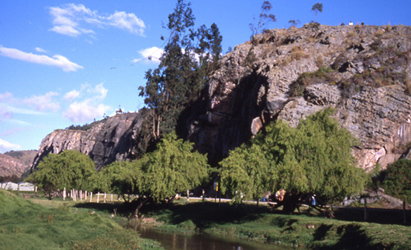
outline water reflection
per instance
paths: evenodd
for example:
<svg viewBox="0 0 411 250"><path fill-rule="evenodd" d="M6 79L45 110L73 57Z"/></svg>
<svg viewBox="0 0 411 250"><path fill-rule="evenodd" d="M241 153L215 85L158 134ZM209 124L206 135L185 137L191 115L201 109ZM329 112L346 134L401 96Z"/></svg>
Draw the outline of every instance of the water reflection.
<svg viewBox="0 0 411 250"><path fill-rule="evenodd" d="M157 231L149 227L142 227L137 229L138 230L142 238L147 238L155 240L161 243L163 247L167 250L257 250L261 250L270 249L274 250L285 249L277 246L267 244L251 242L242 240L225 238L218 238L205 234L201 234L185 235L173 233L166 233Z"/></svg>

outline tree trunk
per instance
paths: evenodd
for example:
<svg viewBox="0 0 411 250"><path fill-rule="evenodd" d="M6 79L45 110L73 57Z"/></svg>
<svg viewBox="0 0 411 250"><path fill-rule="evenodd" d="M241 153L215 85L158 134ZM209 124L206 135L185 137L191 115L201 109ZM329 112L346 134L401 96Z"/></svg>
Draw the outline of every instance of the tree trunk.
<svg viewBox="0 0 411 250"><path fill-rule="evenodd" d="M406 223L406 202L407 201L403 200L403 220L404 226Z"/></svg>

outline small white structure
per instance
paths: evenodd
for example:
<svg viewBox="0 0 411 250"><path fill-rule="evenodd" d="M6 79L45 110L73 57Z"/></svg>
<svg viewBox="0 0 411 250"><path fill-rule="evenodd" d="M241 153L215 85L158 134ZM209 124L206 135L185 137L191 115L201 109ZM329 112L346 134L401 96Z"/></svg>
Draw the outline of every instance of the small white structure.
<svg viewBox="0 0 411 250"><path fill-rule="evenodd" d="M21 191L34 192L35 190L35 186L32 184L27 182L23 182L16 184L18 183L10 182L0 183L0 188L13 191Z"/></svg>
<svg viewBox="0 0 411 250"><path fill-rule="evenodd" d="M354 25L352 21L351 22L350 20L349 25Z"/></svg>
<svg viewBox="0 0 411 250"><path fill-rule="evenodd" d="M4 182L6 183L1 183L1 188L4 189L13 191L17 191L18 189L18 184L13 182Z"/></svg>
<svg viewBox="0 0 411 250"><path fill-rule="evenodd" d="M31 183L26 182L22 182L17 185L19 186L18 189L19 191L23 191L34 192L35 190L35 186Z"/></svg>

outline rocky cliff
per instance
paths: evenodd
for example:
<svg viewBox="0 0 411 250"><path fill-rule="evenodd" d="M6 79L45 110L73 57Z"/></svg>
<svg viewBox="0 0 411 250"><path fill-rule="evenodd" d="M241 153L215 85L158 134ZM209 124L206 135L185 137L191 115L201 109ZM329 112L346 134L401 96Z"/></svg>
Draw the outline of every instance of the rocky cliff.
<svg viewBox="0 0 411 250"><path fill-rule="evenodd" d="M36 156L33 162L32 168L36 167L43 157L50 153L57 154L65 150L76 150L82 153L89 155L95 163L97 169L101 169L103 166L119 160L130 159L136 158L136 153L141 129L145 114L144 109L138 113L127 113L117 114L104 120L91 124L87 130L59 129L54 131L46 136L42 141Z"/></svg>
<svg viewBox="0 0 411 250"><path fill-rule="evenodd" d="M286 120L292 126L296 126L301 119L329 106L336 108L336 117L341 125L349 130L360 140L361 144L352 151L364 169L373 168L377 162L384 166L398 158L407 151L411 140L411 27L399 26L343 26L335 27L311 24L298 28L265 31L248 42L237 46L221 60L220 68L211 76L208 89L209 101L207 112L188 122L189 136L201 151L208 152L210 156L218 162L221 158L227 155L229 150L248 140L269 122L278 119Z"/></svg>
<svg viewBox="0 0 411 250"><path fill-rule="evenodd" d="M20 160L5 154L0 154L0 177L10 177L15 176L18 178L20 178L24 172L28 170L31 166L24 165Z"/></svg>
<svg viewBox="0 0 411 250"><path fill-rule="evenodd" d="M292 126L296 126L300 119L327 107L334 107L337 112L335 116L341 125L351 131L360 141L360 145L352 150L362 168L371 169L378 163L384 166L409 152L411 137L411 27L401 26L340 26L336 27L308 24L301 28L268 30L256 36L249 42L236 46L234 50L223 57L219 68L210 77L208 85L207 108L194 105L187 117L191 117L181 123L186 129L188 138L195 143L198 150L208 154L211 163L217 163L233 149L250 139L270 122L280 118L288 122ZM47 153L58 153L66 149L74 149L89 155L99 168L116 160L135 158L136 145L141 143L140 133L144 115L137 113L116 115L96 124L86 131L74 130L55 130L42 141L32 167L35 167Z"/></svg>

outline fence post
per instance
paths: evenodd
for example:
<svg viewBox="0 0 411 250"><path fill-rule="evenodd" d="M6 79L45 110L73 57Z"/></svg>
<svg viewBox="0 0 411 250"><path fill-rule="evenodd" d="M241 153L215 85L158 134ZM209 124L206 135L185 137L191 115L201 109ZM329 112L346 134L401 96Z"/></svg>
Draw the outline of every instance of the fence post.
<svg viewBox="0 0 411 250"><path fill-rule="evenodd" d="M104 193L104 203L106 203L106 193Z"/></svg>
<svg viewBox="0 0 411 250"><path fill-rule="evenodd" d="M97 196L97 203L99 203L99 197L100 193L98 191Z"/></svg>
<svg viewBox="0 0 411 250"><path fill-rule="evenodd" d="M113 194L111 194L111 203L113 203Z"/></svg>
<svg viewBox="0 0 411 250"><path fill-rule="evenodd" d="M189 190L187 190L187 203L189 203Z"/></svg>
<svg viewBox="0 0 411 250"><path fill-rule="evenodd" d="M63 192L63 202L65 200L66 196L66 187L64 187Z"/></svg>
<svg viewBox="0 0 411 250"><path fill-rule="evenodd" d="M88 194L87 190L84 192L85 196L84 200L86 201L87 199L87 192Z"/></svg>
<svg viewBox="0 0 411 250"><path fill-rule="evenodd" d="M92 198L93 194L94 193L90 192L90 204L92 202Z"/></svg>

